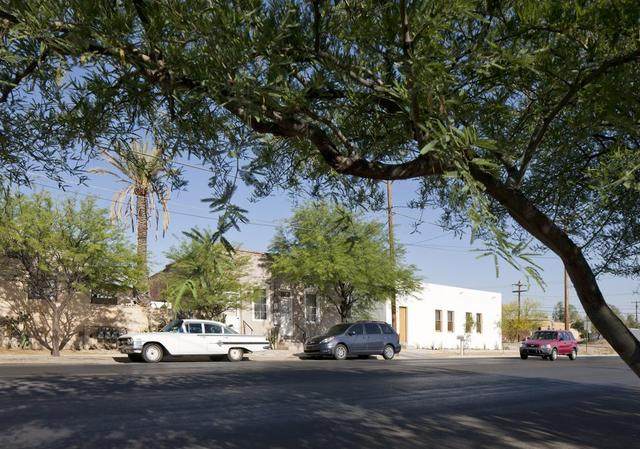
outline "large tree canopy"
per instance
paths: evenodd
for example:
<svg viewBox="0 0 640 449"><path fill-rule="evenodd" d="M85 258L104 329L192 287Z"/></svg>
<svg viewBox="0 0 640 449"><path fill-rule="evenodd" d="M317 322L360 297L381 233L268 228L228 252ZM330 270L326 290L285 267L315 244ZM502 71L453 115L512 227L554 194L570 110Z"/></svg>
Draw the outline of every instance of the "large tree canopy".
<svg viewBox="0 0 640 449"><path fill-rule="evenodd" d="M414 206L441 206L444 226L470 226L472 234L488 241L492 253L519 263L531 236L562 259L588 316L626 362L640 375L640 344L606 304L595 279L600 272L637 276L639 244L638 202L639 133L640 5L636 0L538 1L449 0L380 2L376 1L297 1L289 0L225 2L199 0L29 1L6 1L0 9L2 47L0 111L2 172L20 180L26 166L59 153L62 165L81 157L72 147L90 152L99 145L151 131L169 145L201 157L214 168L212 206L225 208L225 217L233 219L240 211L225 205L233 190L234 170L263 195L278 187L308 187L318 195L336 194L356 203L379 198L375 180L414 178L419 184ZM523 265L535 277L535 266Z"/></svg>

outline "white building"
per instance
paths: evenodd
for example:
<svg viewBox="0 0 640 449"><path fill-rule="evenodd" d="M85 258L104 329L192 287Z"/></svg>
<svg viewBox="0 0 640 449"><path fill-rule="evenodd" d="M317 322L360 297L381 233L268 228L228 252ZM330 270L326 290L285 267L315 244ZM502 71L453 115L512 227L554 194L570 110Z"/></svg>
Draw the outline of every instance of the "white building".
<svg viewBox="0 0 640 449"><path fill-rule="evenodd" d="M435 349L456 349L460 347L460 338L464 338L465 348L484 349L501 349L502 345L501 330L500 326L502 301L500 293L462 288L436 284L424 283L421 290L409 296L397 298L397 313L398 329L401 341L409 347ZM376 318L391 323L391 307L389 302L374 313Z"/></svg>

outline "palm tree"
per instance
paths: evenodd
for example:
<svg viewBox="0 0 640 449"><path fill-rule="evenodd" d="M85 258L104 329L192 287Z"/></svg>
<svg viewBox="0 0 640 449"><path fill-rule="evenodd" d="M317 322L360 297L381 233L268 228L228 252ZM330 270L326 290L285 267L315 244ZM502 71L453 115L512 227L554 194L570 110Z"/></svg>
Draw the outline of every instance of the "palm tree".
<svg viewBox="0 0 640 449"><path fill-rule="evenodd" d="M147 240L149 216L154 213L156 218L156 231L159 227L160 211L162 215L162 225L163 235L168 227L169 219L168 203L171 189L171 179L177 177L179 171L171 167L172 155L167 155L163 147L159 146L152 146L133 140L130 145L117 147L114 152L102 151L102 157L118 171L99 168L91 169L93 173L110 174L126 185L114 195L111 210L112 219L123 221L128 216L131 221L132 231L137 221L137 252L145 272L147 272Z"/></svg>

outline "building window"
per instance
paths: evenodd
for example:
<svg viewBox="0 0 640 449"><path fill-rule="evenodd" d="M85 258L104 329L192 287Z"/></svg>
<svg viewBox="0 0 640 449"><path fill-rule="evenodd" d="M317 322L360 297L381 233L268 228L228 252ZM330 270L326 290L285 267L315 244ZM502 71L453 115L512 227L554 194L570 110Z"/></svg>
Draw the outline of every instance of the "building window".
<svg viewBox="0 0 640 449"><path fill-rule="evenodd" d="M311 323L315 323L318 321L317 294L305 294L305 313L306 321Z"/></svg>
<svg viewBox="0 0 640 449"><path fill-rule="evenodd" d="M482 315L481 313L477 313L476 316L476 322L475 324L476 328L476 332L481 335L483 326L482 325Z"/></svg>
<svg viewBox="0 0 640 449"><path fill-rule="evenodd" d="M260 298L253 302L253 316L254 320L267 320L267 295L266 290L262 290Z"/></svg>
<svg viewBox="0 0 640 449"><path fill-rule="evenodd" d="M454 312L452 311L447 311L447 328L448 332L454 332Z"/></svg>
<svg viewBox="0 0 640 449"><path fill-rule="evenodd" d="M442 330L442 310L435 310L435 331L441 332Z"/></svg>
<svg viewBox="0 0 640 449"><path fill-rule="evenodd" d="M474 324L473 317L472 313L468 312L465 315L465 333L470 334L473 330Z"/></svg>

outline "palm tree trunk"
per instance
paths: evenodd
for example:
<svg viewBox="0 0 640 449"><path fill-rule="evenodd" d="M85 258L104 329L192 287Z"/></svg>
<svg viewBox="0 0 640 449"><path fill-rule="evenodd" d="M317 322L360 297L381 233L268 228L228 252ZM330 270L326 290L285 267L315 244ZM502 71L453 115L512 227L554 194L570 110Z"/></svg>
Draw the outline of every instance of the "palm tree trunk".
<svg viewBox="0 0 640 449"><path fill-rule="evenodd" d="M144 189L137 190L135 191L136 197L137 221L137 251L145 276L148 274L147 259L147 244L148 222L148 212L147 193Z"/></svg>

